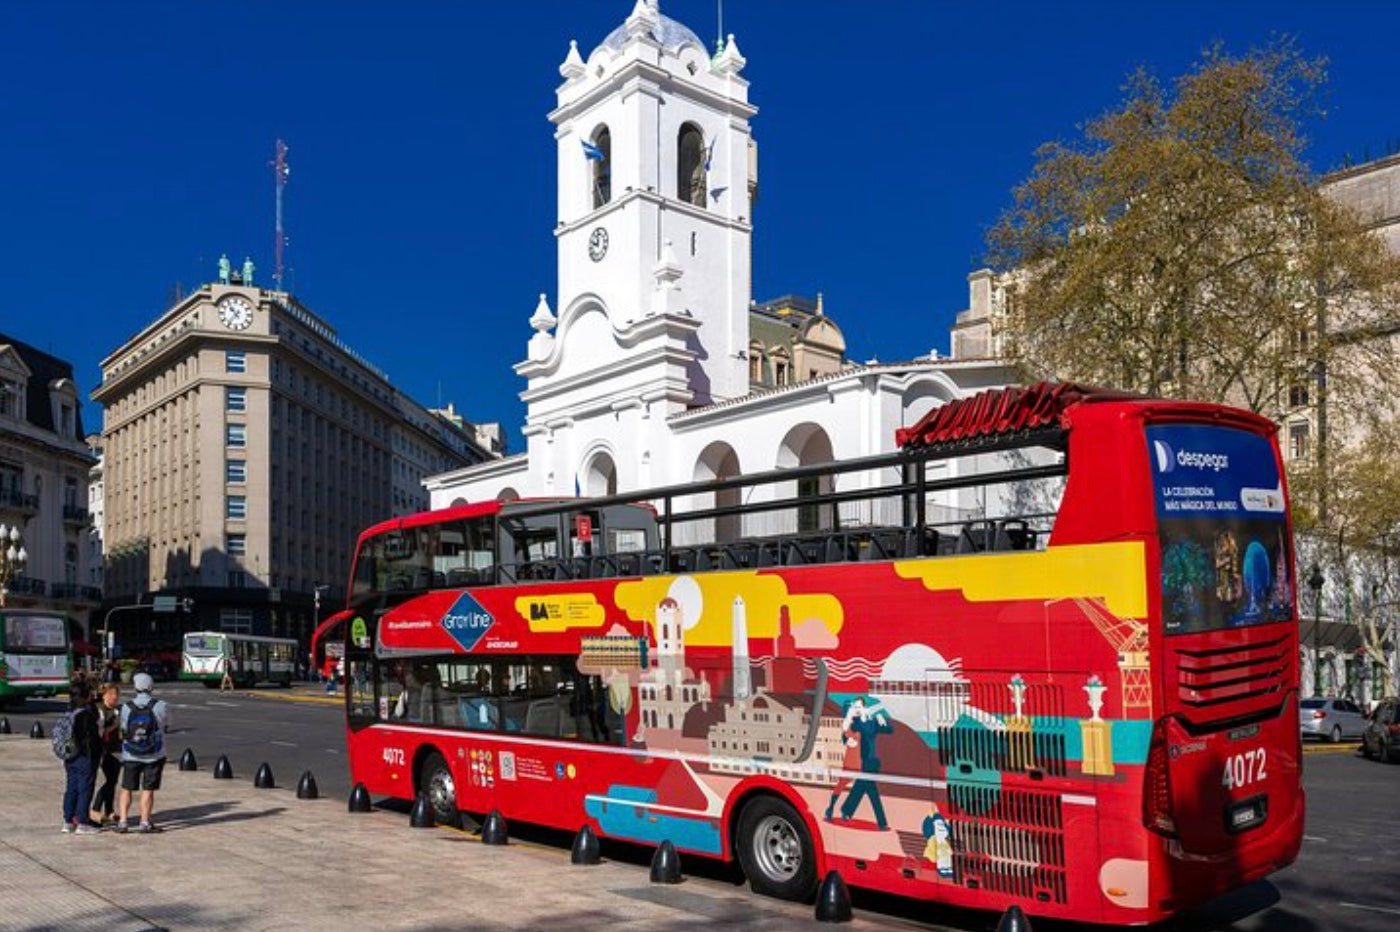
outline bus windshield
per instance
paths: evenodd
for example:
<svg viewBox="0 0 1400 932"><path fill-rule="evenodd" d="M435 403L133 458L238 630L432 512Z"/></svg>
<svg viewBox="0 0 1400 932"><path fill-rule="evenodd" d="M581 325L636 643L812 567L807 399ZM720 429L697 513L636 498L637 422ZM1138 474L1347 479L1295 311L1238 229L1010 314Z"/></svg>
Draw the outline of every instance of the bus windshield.
<svg viewBox="0 0 1400 932"><path fill-rule="evenodd" d="M491 580L494 567L494 550L489 519L451 520L414 527L395 528L363 539L356 557L351 597L357 604L386 597L391 603L431 589L482 584Z"/></svg>
<svg viewBox="0 0 1400 932"><path fill-rule="evenodd" d="M4 646L6 651L14 653L62 653L68 650L64 618L44 615L7 614L4 620Z"/></svg>
<svg viewBox="0 0 1400 932"><path fill-rule="evenodd" d="M200 655L209 655L222 653L224 649L224 640L222 636L209 634L187 634L185 638L185 652Z"/></svg>

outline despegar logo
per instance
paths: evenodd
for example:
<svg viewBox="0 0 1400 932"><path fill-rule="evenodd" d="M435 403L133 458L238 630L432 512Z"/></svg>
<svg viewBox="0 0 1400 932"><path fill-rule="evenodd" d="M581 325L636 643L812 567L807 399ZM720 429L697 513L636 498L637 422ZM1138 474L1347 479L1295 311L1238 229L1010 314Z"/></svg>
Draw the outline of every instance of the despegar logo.
<svg viewBox="0 0 1400 932"><path fill-rule="evenodd" d="M1176 453L1176 463L1181 466L1202 469L1206 469L1218 472L1229 468L1229 458L1227 454L1213 453L1205 453L1183 450Z"/></svg>

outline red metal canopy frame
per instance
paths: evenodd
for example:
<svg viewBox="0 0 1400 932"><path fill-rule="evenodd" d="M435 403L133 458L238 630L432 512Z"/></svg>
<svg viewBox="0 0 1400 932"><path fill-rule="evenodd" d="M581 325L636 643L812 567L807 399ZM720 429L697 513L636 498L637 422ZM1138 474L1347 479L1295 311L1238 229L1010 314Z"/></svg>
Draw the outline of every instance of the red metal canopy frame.
<svg viewBox="0 0 1400 932"><path fill-rule="evenodd" d="M954 401L932 410L914 425L896 432L896 444L905 449L931 448L946 444L961 443L1039 429L1065 427L1064 412L1083 402L1106 400L1143 400L1143 396L1071 382L1042 382L1028 387L1012 387L985 390L967 398Z"/></svg>

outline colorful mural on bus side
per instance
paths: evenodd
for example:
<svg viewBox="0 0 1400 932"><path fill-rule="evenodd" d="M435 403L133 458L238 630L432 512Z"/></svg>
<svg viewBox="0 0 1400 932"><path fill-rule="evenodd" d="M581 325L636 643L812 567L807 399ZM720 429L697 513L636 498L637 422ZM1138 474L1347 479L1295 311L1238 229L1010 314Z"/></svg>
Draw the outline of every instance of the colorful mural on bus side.
<svg viewBox="0 0 1400 932"><path fill-rule="evenodd" d="M909 879L1020 891L1059 903L1067 902L1065 823L1090 816L1097 798L1144 765L1151 728L1143 547L1133 543L1054 548L1048 551L841 567L838 572L780 570L649 577L612 583L612 606L603 605L596 583L574 592L559 586L515 597L516 616L536 634L577 632L580 671L603 677L612 708L629 722L628 746L665 762L645 786L618 781L585 796L585 811L610 836L654 844L668 838L680 848L720 856L726 802L742 782L763 777L782 782L812 812L825 854L868 864L888 862ZM1100 880L1124 907L1146 902L1147 860L1121 852L1101 865Z"/></svg>

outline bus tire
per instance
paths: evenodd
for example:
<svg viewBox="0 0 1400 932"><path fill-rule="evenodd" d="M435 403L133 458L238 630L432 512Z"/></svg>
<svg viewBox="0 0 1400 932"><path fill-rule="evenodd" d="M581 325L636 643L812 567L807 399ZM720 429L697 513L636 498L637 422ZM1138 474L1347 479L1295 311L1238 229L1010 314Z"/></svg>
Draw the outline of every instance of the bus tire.
<svg viewBox="0 0 1400 932"><path fill-rule="evenodd" d="M419 774L419 782L417 790L426 794L438 824L454 827L459 826L459 814L456 804L455 781L451 771L442 755L433 751L423 761Z"/></svg>
<svg viewBox="0 0 1400 932"><path fill-rule="evenodd" d="M737 857L754 893L797 902L810 902L815 894L818 880L815 849L805 823L795 808L784 800L771 796L759 796L747 803L741 811L737 826Z"/></svg>

